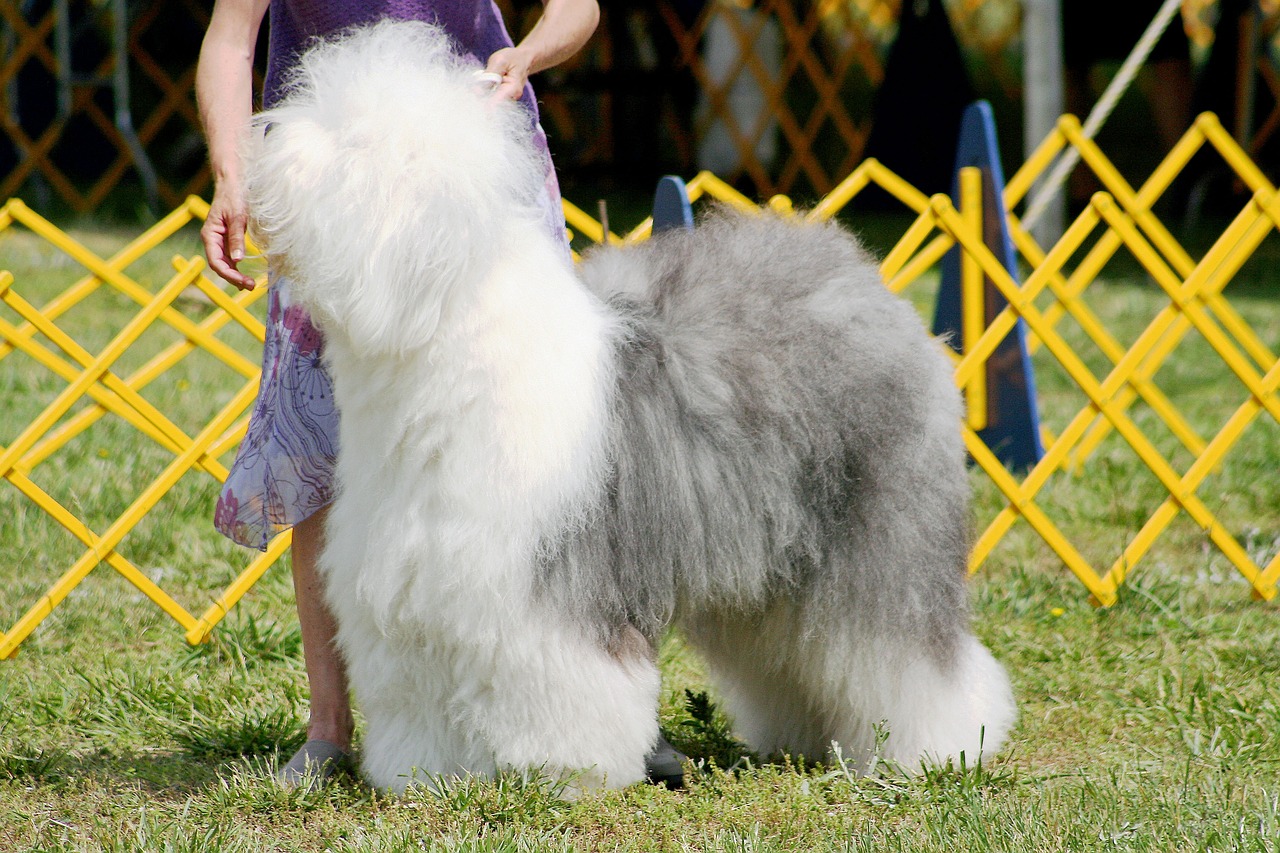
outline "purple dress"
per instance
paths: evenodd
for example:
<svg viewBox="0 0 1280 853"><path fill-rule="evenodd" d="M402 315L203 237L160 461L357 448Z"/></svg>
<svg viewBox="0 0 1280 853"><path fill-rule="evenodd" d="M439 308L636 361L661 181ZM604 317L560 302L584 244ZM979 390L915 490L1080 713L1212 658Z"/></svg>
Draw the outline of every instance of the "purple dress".
<svg viewBox="0 0 1280 853"><path fill-rule="evenodd" d="M220 532L240 544L265 550L272 538L328 504L333 498L333 474L338 448L338 413L334 404L331 381L323 365L324 341L304 310L290 302L287 278L273 277L268 295L268 310L261 385L247 431L218 500L214 522ZM431 21L442 26L460 50L483 62L496 50L513 45L495 5L487 0L270 0L270 41L264 103L269 108L282 97L284 79L293 60L312 38L384 18ZM535 130L533 140L546 162L546 183L542 201L550 232L568 249L558 187L544 135L539 125L532 88L527 85L521 102L527 108Z"/></svg>

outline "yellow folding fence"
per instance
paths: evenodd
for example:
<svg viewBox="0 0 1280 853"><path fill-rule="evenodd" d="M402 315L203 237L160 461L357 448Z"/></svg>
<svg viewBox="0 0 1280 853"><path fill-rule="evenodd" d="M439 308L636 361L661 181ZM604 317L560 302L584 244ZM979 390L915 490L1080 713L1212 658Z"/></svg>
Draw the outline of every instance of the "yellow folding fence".
<svg viewBox="0 0 1280 853"><path fill-rule="evenodd" d="M15 198L0 208L0 230L22 225L65 254L85 274L40 308L25 299L11 272L0 270L0 298L14 319L0 318L0 371L6 361L25 356L64 381L66 386L0 452L0 469L5 480L82 544L83 552L0 639L0 658L7 658L96 567L104 563L120 573L178 623L192 643L203 641L228 610L288 548L289 534L281 535L196 617L121 553L120 544L184 476L211 476L221 482L228 472L218 459L238 444L248 426L245 414L256 396L259 374L258 358L224 342L218 335L227 325L238 325L261 344L264 325L247 309L265 292L261 290L230 296L205 277L202 258L172 258L173 276L159 288L151 291L132 277L128 268L209 209L203 201L193 198L109 258L103 258L52 225ZM58 500L40 485L37 470L103 417L110 415L129 425L140 439L161 446L171 456L115 520L99 532L90 528L70 502ZM174 423L174 412L161 411L142 394L146 387L199 349L240 376L240 386L194 437ZM136 312L96 354L76 341L72 331L77 310L93 311L90 300L102 288L110 288L137 306ZM143 335L162 323L173 330L177 339L126 373L114 368ZM206 299L211 309L197 322L173 304L193 289Z"/></svg>
<svg viewBox="0 0 1280 853"><path fill-rule="evenodd" d="M910 225L881 262L885 282L896 292L935 286L940 258L958 244L970 272L987 277L1009 304L986 323L979 312L965 311L964 352L955 358L955 378L976 412L961 428L972 459L998 490L1000 508L981 522L970 566L976 572L1021 520L1081 582L1099 605L1111 605L1127 574L1184 515L1264 600L1275 597L1280 557L1259 554L1222 516L1221 501L1205 499L1212 478L1230 466L1243 437L1280 426L1280 364L1269 345L1224 296L1224 290L1280 222L1278 192L1211 115L1202 116L1142 187L1132 188L1069 116L1006 185L1005 206L1012 212L1062 149L1073 146L1103 187L1054 245L1042 248L1012 213L1007 223L1027 272L1018 283L982 240L981 193L963 193L959 210L946 195L927 197L876 162L866 160L815 206L799 213L780 195L767 202L776 211L813 220L832 218L873 183L899 200L911 214ZM129 561L122 544L164 497L189 478L225 479L225 460L243 437L256 391L263 324L252 309L266 288L232 295L207 277L200 257L172 256L168 280L146 286L130 270L208 212L204 201L193 199L107 258L94 253L15 199L0 207L0 232L22 229L58 250L78 277L38 306L24 297L25 285L0 264L0 376L16 358L40 365L56 382L50 398L0 450L0 474L26 501L79 542L79 555L0 637L0 658L7 658L93 570L103 564L118 572L180 625L190 643L200 642L288 547L289 534L278 536L195 615L162 588L156 578ZM1025 323L1038 370L1048 364L1074 392L1071 414L1043 431L1046 454L1030 471L1009 471L979 436L986 361L1020 318ZM162 449L163 459L116 518L90 526L82 501L55 498L42 475L72 442L104 417L126 425L129 439ZM1084 556L1098 544L1073 541L1045 497L1060 478L1090 478L1092 457L1119 452L1135 457L1160 486L1161 501L1132 509L1142 520L1105 561ZM1210 247L1195 259L1151 209L1199 150L1213 149L1251 196ZM1129 341L1122 341L1088 299L1089 286L1113 258L1122 251L1139 264L1162 306ZM1220 362L1230 382L1211 389L1216 398L1239 402L1211 433L1161 390L1158 379L1189 348ZM196 353L232 378L207 420L183 430L177 410L164 411L143 392ZM110 339L92 346L78 339L77 317L103 289L135 306ZM566 202L567 225L588 241L630 243L649 238L648 219L626 235L606 234L600 222ZM689 181L691 200L712 199L750 210L756 205L708 172ZM167 330L169 343L135 354L154 329Z"/></svg>

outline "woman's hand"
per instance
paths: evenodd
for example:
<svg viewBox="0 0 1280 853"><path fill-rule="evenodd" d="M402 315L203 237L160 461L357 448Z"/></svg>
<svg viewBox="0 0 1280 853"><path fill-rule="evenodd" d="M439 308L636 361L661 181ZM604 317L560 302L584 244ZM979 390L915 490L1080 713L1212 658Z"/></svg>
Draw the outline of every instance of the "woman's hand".
<svg viewBox="0 0 1280 853"><path fill-rule="evenodd" d="M599 20L598 0L545 0L543 13L530 31L516 47L499 49L489 57L485 71L501 75L502 81L495 86L493 97L497 99L508 98L516 101L522 96L529 76L559 64L573 55L588 41Z"/></svg>
<svg viewBox="0 0 1280 853"><path fill-rule="evenodd" d="M210 268L218 275L241 290L253 290L256 284L254 278L238 270L238 263L245 257L245 235L247 223L247 209L239 182L231 180L222 180L216 186L209 212L201 229L201 236Z"/></svg>
<svg viewBox="0 0 1280 853"><path fill-rule="evenodd" d="M523 95L531 70L533 58L529 51L521 47L502 48L490 56L485 71L501 76L501 81L495 85L492 95L494 99L500 100L504 99L519 100Z"/></svg>
<svg viewBox="0 0 1280 853"><path fill-rule="evenodd" d="M208 216L200 232L210 269L240 290L252 290L255 285L254 279L238 270L237 265L244 257L247 205L244 196L238 147L242 136L249 125L252 102L252 68L257 34L270 0L216 0L197 64L196 95L208 147L215 188Z"/></svg>

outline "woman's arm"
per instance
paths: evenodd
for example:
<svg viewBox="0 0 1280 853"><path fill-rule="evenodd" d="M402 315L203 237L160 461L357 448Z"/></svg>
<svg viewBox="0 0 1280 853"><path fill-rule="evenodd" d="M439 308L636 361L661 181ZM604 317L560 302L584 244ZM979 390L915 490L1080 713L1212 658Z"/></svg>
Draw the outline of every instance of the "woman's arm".
<svg viewBox="0 0 1280 853"><path fill-rule="evenodd" d="M196 95L207 144L214 181L214 196L201 233L210 269L240 289L253 289L254 279L239 271L236 266L244 256L244 238L247 221L239 147L250 121L252 110L252 70L258 31L270 0L217 0L202 44L196 72Z"/></svg>
<svg viewBox="0 0 1280 853"><path fill-rule="evenodd" d="M495 89L494 96L519 99L529 76L563 62L577 52L588 40L595 30L599 20L599 8L596 0L545 0L543 13L531 31L517 46L496 51L489 59L486 70L502 75L502 81Z"/></svg>

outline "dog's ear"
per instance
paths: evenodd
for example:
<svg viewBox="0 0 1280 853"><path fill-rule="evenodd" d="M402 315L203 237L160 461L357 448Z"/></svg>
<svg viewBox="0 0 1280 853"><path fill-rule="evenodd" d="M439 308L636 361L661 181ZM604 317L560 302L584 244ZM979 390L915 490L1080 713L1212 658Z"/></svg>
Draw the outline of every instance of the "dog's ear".
<svg viewBox="0 0 1280 853"><path fill-rule="evenodd" d="M278 272L290 278L292 292L325 331L345 333L357 349L374 353L400 352L426 343L451 298L481 276L499 250L504 224L516 209L531 207L543 176L528 139L531 130L527 115L514 103L494 103L476 83L474 65L452 54L443 32L426 24L380 23L315 47L302 57L283 102L258 118L261 130L246 156L252 223Z"/></svg>

